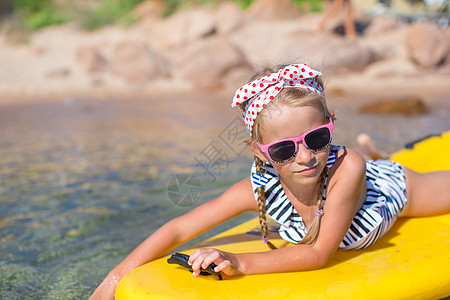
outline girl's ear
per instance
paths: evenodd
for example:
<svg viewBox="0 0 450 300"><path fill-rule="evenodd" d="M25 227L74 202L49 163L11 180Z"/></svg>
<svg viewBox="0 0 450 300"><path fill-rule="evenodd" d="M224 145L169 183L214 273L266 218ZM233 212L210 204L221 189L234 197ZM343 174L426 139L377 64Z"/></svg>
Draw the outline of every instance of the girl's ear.
<svg viewBox="0 0 450 300"><path fill-rule="evenodd" d="M255 140L252 138L246 141L247 144L252 153L264 162L268 160L268 159L265 153L261 152L257 145Z"/></svg>

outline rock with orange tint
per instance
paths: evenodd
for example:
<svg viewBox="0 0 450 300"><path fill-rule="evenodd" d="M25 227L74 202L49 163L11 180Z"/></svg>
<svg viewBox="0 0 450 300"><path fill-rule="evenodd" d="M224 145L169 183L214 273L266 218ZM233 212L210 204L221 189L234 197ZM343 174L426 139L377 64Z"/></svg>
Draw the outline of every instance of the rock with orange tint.
<svg viewBox="0 0 450 300"><path fill-rule="evenodd" d="M406 97L394 98L390 98L377 101L364 106L360 108L360 112L365 113L388 114L398 114L408 116L423 114L427 113L428 109L424 102L420 97L414 96L404 96Z"/></svg>

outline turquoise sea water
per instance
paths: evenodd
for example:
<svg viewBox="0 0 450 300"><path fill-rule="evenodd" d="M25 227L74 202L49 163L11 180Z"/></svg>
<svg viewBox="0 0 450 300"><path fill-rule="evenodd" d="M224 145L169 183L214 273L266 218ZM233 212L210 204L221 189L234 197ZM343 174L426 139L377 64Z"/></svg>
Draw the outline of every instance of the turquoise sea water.
<svg viewBox="0 0 450 300"><path fill-rule="evenodd" d="M144 239L165 222L220 194L233 183L247 176L252 158L242 145L245 136L235 111L229 109L228 99L203 96L163 96L153 99L130 100L124 99L106 101L81 99L67 99L45 103L3 105L0 110L0 299L86 299L111 269ZM337 144L350 144L358 132L365 131L371 133L375 141L390 146L381 148L389 152L399 148L407 141L427 134L450 129L448 118L449 106L432 111L429 115L414 118L396 117L362 116L355 114L352 108L343 104L335 106L341 126L335 133ZM254 216L249 213L225 224L195 240L192 244Z"/></svg>

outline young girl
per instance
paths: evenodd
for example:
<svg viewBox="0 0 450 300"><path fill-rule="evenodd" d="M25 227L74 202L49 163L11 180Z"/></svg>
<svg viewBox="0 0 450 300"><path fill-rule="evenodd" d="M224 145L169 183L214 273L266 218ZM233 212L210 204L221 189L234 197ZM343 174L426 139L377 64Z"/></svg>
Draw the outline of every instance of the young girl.
<svg viewBox="0 0 450 300"><path fill-rule="evenodd" d="M241 109L245 125L252 136L247 142L255 161L251 170L251 176L235 184L222 195L167 223L150 236L110 273L93 294L92 299L112 299L119 280L130 271L139 266L166 254L178 246L217 225L246 211L258 211L264 243L268 243L267 214L280 224L279 234L284 239L297 245L258 253L230 253L214 249L198 249L190 257L189 262L194 270L193 275L198 277L201 267L205 268L213 262L217 265L215 271L220 271L227 276L308 270L324 267L336 249L359 249L367 247L388 231L399 216L424 216L450 212L450 191L441 187L450 182L450 171L445 171L419 174L388 160L366 161L359 153L347 148L331 145L334 117L327 109L320 73L303 64L294 64L275 70L266 70L254 80L240 88L235 94L232 106L237 106ZM366 139L361 144L372 151L370 141Z"/></svg>

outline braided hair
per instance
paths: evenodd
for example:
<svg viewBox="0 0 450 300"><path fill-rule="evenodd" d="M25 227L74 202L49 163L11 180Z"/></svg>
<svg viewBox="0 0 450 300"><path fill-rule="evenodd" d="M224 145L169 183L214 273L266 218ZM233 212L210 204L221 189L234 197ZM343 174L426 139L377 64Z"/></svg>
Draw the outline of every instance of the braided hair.
<svg viewBox="0 0 450 300"><path fill-rule="evenodd" d="M263 240L272 249L276 248L272 243L268 241L269 231L266 216L266 207L265 186L260 186L256 189L258 194L257 201L258 209L259 221L262 234ZM264 167L263 168L264 162L260 158L255 155L254 160L256 166L256 170L257 174L263 176L265 172Z"/></svg>
<svg viewBox="0 0 450 300"><path fill-rule="evenodd" d="M322 215L322 214L317 212L322 212L323 206L322 204L323 200L323 192L328 168L326 166L319 177L319 188L317 198L317 210L315 214L315 216L312 222L309 227L308 231L301 241L300 240L299 244L312 244L316 241L320 228L320 223Z"/></svg>

